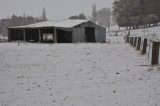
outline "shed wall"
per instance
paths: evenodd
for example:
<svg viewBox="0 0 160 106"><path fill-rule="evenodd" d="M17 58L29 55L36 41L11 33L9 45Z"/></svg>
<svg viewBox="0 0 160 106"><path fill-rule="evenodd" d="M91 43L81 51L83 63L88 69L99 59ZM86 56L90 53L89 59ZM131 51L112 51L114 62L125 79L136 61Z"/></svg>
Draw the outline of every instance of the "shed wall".
<svg viewBox="0 0 160 106"><path fill-rule="evenodd" d="M106 29L99 26L91 22L87 22L89 23L84 23L79 25L74 28L73 29L73 41L76 42L85 42L85 27L91 27L95 29L95 36L96 42L105 42L106 40Z"/></svg>
<svg viewBox="0 0 160 106"><path fill-rule="evenodd" d="M85 29L83 28L73 28L73 43L80 42L85 42Z"/></svg>
<svg viewBox="0 0 160 106"><path fill-rule="evenodd" d="M96 42L105 42L106 40L106 30L101 28L96 27L95 32Z"/></svg>

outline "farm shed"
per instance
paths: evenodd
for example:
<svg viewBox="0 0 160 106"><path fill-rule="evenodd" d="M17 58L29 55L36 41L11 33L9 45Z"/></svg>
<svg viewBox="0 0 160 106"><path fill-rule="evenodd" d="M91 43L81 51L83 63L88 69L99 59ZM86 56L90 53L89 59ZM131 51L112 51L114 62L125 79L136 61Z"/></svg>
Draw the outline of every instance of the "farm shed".
<svg viewBox="0 0 160 106"><path fill-rule="evenodd" d="M47 21L29 25L24 26L10 27L8 29L8 37L10 42L19 40L22 41L43 42L62 43L67 43L86 42L105 42L106 40L106 29L96 24L91 21L87 20L62 20L58 21Z"/></svg>

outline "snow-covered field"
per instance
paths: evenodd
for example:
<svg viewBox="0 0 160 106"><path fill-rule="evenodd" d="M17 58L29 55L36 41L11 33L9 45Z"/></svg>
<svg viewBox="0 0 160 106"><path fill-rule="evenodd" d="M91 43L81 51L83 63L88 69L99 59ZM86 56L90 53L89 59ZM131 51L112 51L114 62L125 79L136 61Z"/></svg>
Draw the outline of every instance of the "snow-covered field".
<svg viewBox="0 0 160 106"><path fill-rule="evenodd" d="M141 56L140 53L130 46L131 45L123 43L123 37L111 37L111 44L100 43L94 44L41 44L23 43L19 45L19 47L17 43L0 43L0 105L3 106L160 106L160 69L158 66L156 67L147 66L147 56Z"/></svg>
<svg viewBox="0 0 160 106"><path fill-rule="evenodd" d="M138 29L130 30L130 35L135 36L150 36L148 37L152 36L155 36L159 38L160 38L160 34L159 36L160 32L160 26L156 26L158 27L154 27L144 28ZM118 35L127 35L127 34L129 30L125 30L123 31L118 33Z"/></svg>
<svg viewBox="0 0 160 106"><path fill-rule="evenodd" d="M160 35L160 26L156 26L158 27L153 27L140 29L131 30L131 35L145 36L150 36L155 35L156 36L160 36L159 33Z"/></svg>
<svg viewBox="0 0 160 106"><path fill-rule="evenodd" d="M123 36L128 34L129 30L130 31L130 35L133 36L146 36L151 37L156 36L154 37L160 38L160 26L155 26L155 27L141 28L139 29L125 30L125 28L122 28L119 30L122 30L117 33L119 35L123 35ZM116 35L116 31L117 31L120 29L116 28L115 30L114 26L112 30L111 28L111 31L106 33L108 36L112 36Z"/></svg>

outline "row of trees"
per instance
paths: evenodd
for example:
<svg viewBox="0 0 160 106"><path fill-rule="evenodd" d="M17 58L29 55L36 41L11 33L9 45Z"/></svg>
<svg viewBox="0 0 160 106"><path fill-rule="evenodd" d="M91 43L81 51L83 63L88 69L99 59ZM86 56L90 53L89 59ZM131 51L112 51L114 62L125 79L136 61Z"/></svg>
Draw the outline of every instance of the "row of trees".
<svg viewBox="0 0 160 106"><path fill-rule="evenodd" d="M42 14L40 17L26 16L24 12L23 15L24 16L20 16L12 15L11 18L3 19L0 20L0 34L3 35L7 35L7 27L17 26L21 26L31 24L38 22L42 22L47 20L46 13L45 9L43 9Z"/></svg>
<svg viewBox="0 0 160 106"><path fill-rule="evenodd" d="M11 18L3 19L0 20L0 34L3 35L7 35L7 27L18 26L22 26L35 23L40 22L47 21L46 12L44 8L43 7L42 15L40 17L26 16L25 13L21 16L12 15ZM91 20L96 23L104 27L108 27L109 30L111 22L111 18L110 20L111 16L111 12L110 8L103 8L99 10L96 9L96 5L93 5L92 10L92 17L86 17L84 13L80 13L79 15L70 16L69 19L87 19Z"/></svg>
<svg viewBox="0 0 160 106"><path fill-rule="evenodd" d="M79 15L70 16L69 19L86 19L86 17L84 13L80 13Z"/></svg>
<svg viewBox="0 0 160 106"><path fill-rule="evenodd" d="M113 15L115 19L115 20L120 27L136 28L143 27L147 27L151 25L152 23L154 26L159 24L157 23L160 22L160 0L115 0L113 4Z"/></svg>
<svg viewBox="0 0 160 106"><path fill-rule="evenodd" d="M92 7L92 16L90 17L86 17L84 13L82 13L78 15L75 15L68 18L71 19L87 19L91 20L96 23L104 27L108 27L109 30L111 23L111 12L110 8L103 8L99 10L97 10L95 3Z"/></svg>
<svg viewBox="0 0 160 106"><path fill-rule="evenodd" d="M92 10L92 21L102 26L107 27L108 27L109 30L111 23L111 21L110 23L111 19L111 12L110 8L103 8L97 11L96 6L97 5L93 5Z"/></svg>

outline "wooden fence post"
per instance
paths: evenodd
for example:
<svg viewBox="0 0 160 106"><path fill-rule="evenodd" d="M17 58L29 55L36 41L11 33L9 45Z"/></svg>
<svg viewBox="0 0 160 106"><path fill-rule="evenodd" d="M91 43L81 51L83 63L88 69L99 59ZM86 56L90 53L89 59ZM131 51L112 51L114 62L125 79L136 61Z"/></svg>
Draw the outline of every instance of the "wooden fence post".
<svg viewBox="0 0 160 106"><path fill-rule="evenodd" d="M138 37L137 48L137 50L140 50L141 42L141 37Z"/></svg>
<svg viewBox="0 0 160 106"><path fill-rule="evenodd" d="M146 54L147 48L147 38L144 38L143 43L141 54L143 55Z"/></svg>
<svg viewBox="0 0 160 106"><path fill-rule="evenodd" d="M159 60L159 42L152 42L152 55L151 64L153 65L157 65Z"/></svg>

